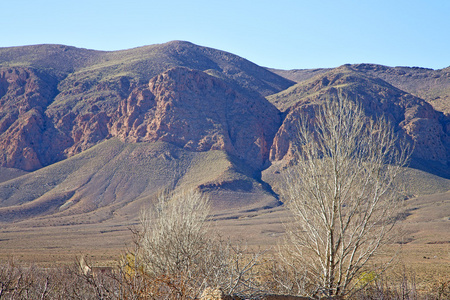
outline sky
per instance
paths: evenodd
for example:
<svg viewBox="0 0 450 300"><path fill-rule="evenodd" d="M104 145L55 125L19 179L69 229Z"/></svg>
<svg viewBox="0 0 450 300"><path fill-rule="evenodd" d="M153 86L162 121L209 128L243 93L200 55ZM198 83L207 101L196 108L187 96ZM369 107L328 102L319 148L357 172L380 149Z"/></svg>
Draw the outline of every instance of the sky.
<svg viewBox="0 0 450 300"><path fill-rule="evenodd" d="M334 67L349 63L373 63L391 66L415 66L438 69L450 66L450 0L321 0L252 0L191 0L187 1L175 0L79 0L75 1L53 0L0 0L0 47L6 47L39 44L61 44L97 50L120 50L177 40L189 41L195 44L227 51L245 58L261 66L282 69L302 69Z"/></svg>

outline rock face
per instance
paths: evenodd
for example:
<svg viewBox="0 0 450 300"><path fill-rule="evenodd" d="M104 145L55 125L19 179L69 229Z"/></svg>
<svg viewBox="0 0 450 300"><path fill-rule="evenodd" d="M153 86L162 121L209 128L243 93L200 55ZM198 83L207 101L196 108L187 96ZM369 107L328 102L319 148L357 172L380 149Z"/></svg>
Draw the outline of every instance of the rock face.
<svg viewBox="0 0 450 300"><path fill-rule="evenodd" d="M450 136L448 130L449 119L445 115L434 110L431 105L423 100L394 87L382 80L365 76L344 66L293 87L287 92L276 95L271 100L282 108L285 103L291 103L296 96L297 101L286 109L283 123L276 135L271 150L270 159L274 161L291 158L292 152L291 142L295 137L297 124L301 115L307 114L314 108L313 104L335 97L339 94L350 99L358 99L366 113L372 116L386 115L400 134L404 134L415 143L414 157L426 160L437 161L445 164L449 160L450 148Z"/></svg>
<svg viewBox="0 0 450 300"><path fill-rule="evenodd" d="M0 70L0 166L23 169L24 170L34 170L43 166L44 162L48 159L42 146L45 139L44 133L47 121L44 112L54 95L55 91L55 79L28 68L5 68Z"/></svg>
<svg viewBox="0 0 450 300"><path fill-rule="evenodd" d="M121 103L117 112L110 120L110 132L112 136L119 136L126 141L162 141L171 143L188 150L195 151L223 150L230 154L241 158L255 168L262 168L267 161L273 138L281 122L278 110L264 98L256 96L250 97L237 92L220 79L213 77L202 72L179 67L167 71L151 79L147 88L135 90L127 99Z"/></svg>
<svg viewBox="0 0 450 300"><path fill-rule="evenodd" d="M267 160L271 141L280 122L277 110L261 97L283 90L294 83L234 54L181 41L174 41L164 44L147 46L124 51L108 52L80 49L59 45L43 45L0 49L0 166L16 168L31 171L75 155L111 137L119 136L128 141L155 140L169 141L192 151L204 151L212 149L222 149L247 161L257 168L261 168ZM183 75L181 71L164 72L176 66L198 69L197 75ZM221 87L216 92L207 89ZM149 98L154 99L154 103L146 103ZM212 113L214 104L219 111Z"/></svg>
<svg viewBox="0 0 450 300"><path fill-rule="evenodd" d="M77 154L108 138L117 136L128 142L151 141L161 141L168 142L190 151L222 150L243 160L254 168L261 169L268 162L270 146L281 121L279 111L264 98L256 94L247 94L238 92L222 80L200 71L196 71L177 66L151 79L147 85L133 90L128 97L120 101L121 96L116 96L117 108L100 107L95 102L85 109L78 112L71 110L65 112L57 107L52 101L55 96L56 83L50 84L43 80L31 69L3 69L0 75L1 110L0 129L0 166L16 168L30 171L35 170L55 161ZM119 87L124 95L131 85L123 83Z"/></svg>

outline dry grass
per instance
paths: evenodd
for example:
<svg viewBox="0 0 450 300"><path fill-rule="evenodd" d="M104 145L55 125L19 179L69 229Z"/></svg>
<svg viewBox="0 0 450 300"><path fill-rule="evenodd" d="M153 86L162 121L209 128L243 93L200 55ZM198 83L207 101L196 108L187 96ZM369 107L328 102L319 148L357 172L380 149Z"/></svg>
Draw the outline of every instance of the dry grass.
<svg viewBox="0 0 450 300"><path fill-rule="evenodd" d="M107 261L112 256L120 254L131 243L131 233L129 228L138 224L138 219L125 220L124 218L114 218L101 223L59 226L50 226L25 228L17 225L3 226L0 230L0 258L20 255L25 261L33 261L33 257L39 258L40 262L52 262L51 256L58 256L60 261L72 261L74 256L84 253L92 254L96 261ZM393 247L397 250L401 247L405 264L413 266L435 266L439 268L448 265L450 257L450 236L449 227L450 193L445 193L418 197L404 202L410 214L402 223L402 229L405 234L402 245L397 244ZM211 221L223 237L230 237L233 241L242 240L253 246L260 246L266 248L275 247L284 233L283 223L287 221L289 216L284 207L265 209L250 206L245 208L214 211L211 217Z"/></svg>
<svg viewBox="0 0 450 300"><path fill-rule="evenodd" d="M72 265L76 257L87 254L87 259L95 266L116 266L125 249L131 245L132 234L128 228L137 224L137 219L133 222L119 219L112 219L98 224L91 224L26 228L8 226L0 229L0 261L4 261L12 257L18 262L25 264L34 263L38 266L51 266ZM397 254L393 268L388 271L384 277L393 288L401 287L405 278L418 292L434 295L450 277L450 238L448 212L450 208L450 192L423 196L405 201L406 206L411 212L402 223L405 234L403 244L395 243L386 248L384 258ZM276 253L277 246L284 234L284 223L289 217L288 212L282 207L267 209L250 209L219 210L213 213L211 222L223 237L230 237L232 241L240 241L255 249L270 249Z"/></svg>

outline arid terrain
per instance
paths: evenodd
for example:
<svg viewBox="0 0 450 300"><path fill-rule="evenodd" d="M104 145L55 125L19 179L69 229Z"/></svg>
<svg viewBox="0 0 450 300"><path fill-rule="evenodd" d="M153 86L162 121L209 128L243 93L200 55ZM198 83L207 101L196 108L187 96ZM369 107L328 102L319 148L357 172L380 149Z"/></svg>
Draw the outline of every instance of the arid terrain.
<svg viewBox="0 0 450 300"><path fill-rule="evenodd" d="M45 266L71 262L78 256L86 254L98 265L112 264L132 242L131 228L139 226L139 211L152 203L160 190L195 189L209 195L213 208L211 222L222 236L244 241L252 246L275 249L284 234L284 223L290 219L280 194L285 169L294 155L293 141L300 116L307 115L316 103L338 96L358 101L369 117L386 116L398 134L415 146L409 166L399 181L406 186L404 205L406 212L401 222L403 235L387 250L398 251L399 262L416 273L419 281L433 280L431 275L450 278L450 67L438 70L365 64L347 65L332 69L280 70L264 68L233 54L180 41L112 52L90 50L60 45L41 45L0 49L0 261L9 258Z"/></svg>

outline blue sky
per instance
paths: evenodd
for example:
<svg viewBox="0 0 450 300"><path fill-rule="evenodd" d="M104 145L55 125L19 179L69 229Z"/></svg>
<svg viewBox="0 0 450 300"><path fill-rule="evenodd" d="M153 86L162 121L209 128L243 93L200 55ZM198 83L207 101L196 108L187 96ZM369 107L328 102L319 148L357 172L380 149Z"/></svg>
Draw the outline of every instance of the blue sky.
<svg viewBox="0 0 450 300"><path fill-rule="evenodd" d="M191 0L187 1L173 0L121 0L79 0L75 1L53 0L0 0L0 47L50 43L100 50L117 50L177 40L184 40L236 54L263 66L284 69L296 69L326 67L334 67L347 63L374 63L392 66L417 66L438 69L450 66L450 1L446 0L376 0L313 0L241 1Z"/></svg>

